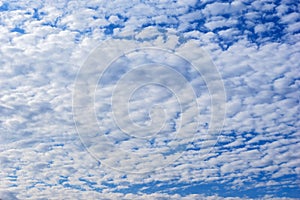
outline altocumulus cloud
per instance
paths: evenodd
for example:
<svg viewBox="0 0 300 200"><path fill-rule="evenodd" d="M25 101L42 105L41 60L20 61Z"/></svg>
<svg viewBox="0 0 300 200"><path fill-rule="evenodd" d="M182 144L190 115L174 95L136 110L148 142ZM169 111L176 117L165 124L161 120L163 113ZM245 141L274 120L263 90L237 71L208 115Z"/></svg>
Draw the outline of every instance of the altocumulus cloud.
<svg viewBox="0 0 300 200"><path fill-rule="evenodd" d="M299 184L300 158L296 151L300 148L299 133L299 37L299 5L291 1L235 1L231 2L197 1L193 0L171 1L166 0L158 1L51 1L46 0L41 2L25 1L1 1L0 6L0 113L0 181L0 199L58 199L62 198L93 199L236 199L287 199L298 198L300 191ZM87 153L76 132L72 117L72 92L76 73L89 53L103 41L120 32L137 31L154 26L177 33L188 39L196 39L211 56L223 79L227 97L227 115L223 130L213 151L203 157L199 152L202 143L195 138L180 158L163 169L148 174L135 174L116 171L106 167ZM169 110L174 108L174 99L167 95L162 95L159 87L139 92L132 100L132 117L136 123L148 122L143 107L148 107L138 95L154 94L147 96L151 103L164 102ZM205 92L198 97L199 104L207 105L211 102L202 80L190 80ZM175 130L179 114L174 109L169 113L172 119L164 131L171 132ZM116 129L108 130L115 140L125 140ZM157 138L156 152L163 151L163 138ZM200 110L203 120L210 116L210 108ZM109 115L103 117L104 129L110 129ZM131 149L135 146L125 141L119 147ZM121 154L115 154L118 160L127 161ZM98 107L104 116L107 107ZM126 58L116 65L126 66ZM118 75L122 71L112 71L113 75ZM138 148L147 150L148 146L142 145ZM109 98L101 93L101 99ZM208 124L202 124L204 130ZM188 106L184 112L189 112Z"/></svg>

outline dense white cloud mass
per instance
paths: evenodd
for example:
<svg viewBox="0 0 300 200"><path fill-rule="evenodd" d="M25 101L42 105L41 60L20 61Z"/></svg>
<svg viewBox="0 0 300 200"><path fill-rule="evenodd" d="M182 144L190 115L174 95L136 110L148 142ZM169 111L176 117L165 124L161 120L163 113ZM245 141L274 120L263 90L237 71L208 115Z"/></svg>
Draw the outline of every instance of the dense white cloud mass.
<svg viewBox="0 0 300 200"><path fill-rule="evenodd" d="M298 151L300 147L299 117L300 83L299 70L300 44L299 5L294 1L257 1L244 0L231 2L184 0L126 1L122 0L106 1L91 0L85 1L46 0L37 2L33 1L4 1L0 1L0 173L0 199L246 199L287 199L298 198L300 193L300 157ZM157 27L181 36L182 42L194 39L209 53L223 80L227 97L226 108L227 112L224 127L213 150L203 155L200 150L211 145L210 141L203 142L201 133L209 128L211 111L211 97L207 89L205 81L192 71L186 73L191 84L199 88L196 100L199 106L199 129L193 141L188 137L182 137L175 149L168 151L168 134L175 132L181 122L181 130L188 133L196 121L193 117L194 107L186 101L181 111L171 90L162 94L163 88L158 86L141 88L131 98L129 109L133 122L140 126L149 125L150 121L148 114L152 107L160 103L167 111L167 126L163 127L161 135L156 135L154 140L147 144L142 140L130 141L113 124L109 94L115 81L120 79L128 61L133 58L137 65L145 62L132 54L129 58L124 57L115 62L103 82L106 87L102 91L96 90L96 99L102 100L95 104L98 119L101 123L99 129L108 135L118 148L143 153L150 151L149 158L142 161L131 160L122 152L111 152L111 156L105 158L117 163L135 165L137 173L127 173L111 169L89 154L79 138L73 119L72 104L72 96L76 74L92 50L105 40L118 33L129 34L150 27ZM176 156L184 151L179 159L154 172L141 174L138 169L159 165L166 154ZM169 63L186 65L183 61L160 54L156 58ZM181 114L187 114L186 120L180 120ZM176 86L177 79L169 83ZM120 109L120 116L124 114L124 109ZM106 145L97 148L109 149ZM181 67L183 72L190 69Z"/></svg>

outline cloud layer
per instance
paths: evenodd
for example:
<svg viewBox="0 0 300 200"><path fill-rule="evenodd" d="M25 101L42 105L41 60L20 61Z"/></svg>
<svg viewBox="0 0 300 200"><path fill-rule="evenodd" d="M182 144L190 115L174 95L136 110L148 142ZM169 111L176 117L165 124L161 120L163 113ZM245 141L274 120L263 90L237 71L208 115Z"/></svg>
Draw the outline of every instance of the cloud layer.
<svg viewBox="0 0 300 200"><path fill-rule="evenodd" d="M64 198L91 199L95 198L108 199L133 199L137 198L154 199L226 199L259 198L280 199L297 198L300 191L299 184L300 158L296 151L300 148L299 133L299 35L299 5L289 1L235 1L231 3L208 1L199 2L194 0L170 1L84 1L46 1L41 2L5 1L0 2L0 113L0 199L57 199ZM72 96L76 74L92 50L105 40L119 33L126 34L154 26L176 33L186 39L196 39L209 54L223 79L227 97L226 108L226 121L214 150L202 155L200 149L205 148L205 143L201 142L201 131L207 130L210 124L209 118L211 113L210 97L204 80L190 72L190 83L198 87L197 101L199 106L199 131L192 143L190 138L181 141L187 146L184 153L180 158L161 169L151 173L140 174L120 172L106 166L87 152L78 135L73 121L72 104ZM165 136L178 128L181 111L175 101L176 97L157 85L137 90L130 103L130 110L133 121L141 126L149 123L148 112L154 104L162 104L168 111L169 120L162 136L158 135L147 145L139 141L119 143L117 147L121 149L139 149L143 154L151 149L156 152L166 152L166 140ZM97 97L102 100L96 107L99 111L97 117L103 123L99 130L109 131L112 141L127 141L118 129L111 126L112 120L108 107L103 106L104 99L110 97L100 91ZM107 72L110 82L122 74L121 67L116 67ZM115 151L115 155L104 159L113 159L117 162L126 162L126 155ZM162 157L143 160L145 166L158 165ZM182 121L183 130L188 131L191 120ZM115 66L125 66L128 59L122 58ZM184 113L192 113L191 107L188 103L184 109ZM135 62L145 62L132 54ZM181 151L179 147L170 153L175 154Z"/></svg>

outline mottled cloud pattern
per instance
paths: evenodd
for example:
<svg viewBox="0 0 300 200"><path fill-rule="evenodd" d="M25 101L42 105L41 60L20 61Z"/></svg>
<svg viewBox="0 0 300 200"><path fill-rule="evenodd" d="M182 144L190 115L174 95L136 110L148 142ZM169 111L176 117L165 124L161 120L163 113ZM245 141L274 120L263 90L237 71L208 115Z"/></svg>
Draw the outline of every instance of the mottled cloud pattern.
<svg viewBox="0 0 300 200"><path fill-rule="evenodd" d="M299 117L299 91L300 23L299 6L296 1L280 0L271 1L245 0L227 2L223 1L169 0L141 1L81 1L47 0L37 1L0 1L0 181L0 199L272 199L298 199L300 194ZM159 169L148 173L131 173L112 169L90 154L80 139L74 123L72 105L76 74L92 51L105 41L119 35L149 30L154 27L164 33L168 32L180 36L180 44L194 40L209 54L222 79L226 94L226 113L224 126L213 149L203 155L200 150L206 147L200 133L208 129L212 112L211 99L205 80L189 69L187 63L173 57L167 57L162 54L154 57L185 67L180 68L190 84L197 87L196 100L199 106L199 126L194 139L182 137L177 146L171 151L167 150L168 135L176 131L181 121L183 130L188 134L193 122L193 107L187 101L180 110L174 95L158 85L137 90L131 97L129 108L131 120L138 125L147 126L151 121L148 114L155 104L168 109L166 125L162 130L163 134L154 136L148 145L138 140L132 142L113 125L109 92L125 71L129 60L140 66L148 57L141 59L133 53L114 62L95 91L95 113L99 123L99 130L115 143L114 148L134 150L146 154L149 149L156 153L145 160L128 160L128 155L117 151L102 158L126 166L126 162L132 165L147 167L158 165L164 156L184 152L179 158ZM135 132L137 136L145 137L145 132ZM153 71L147 73L155 78L159 76ZM186 120L179 121L182 114L186 114ZM124 109L119 109L119 116L123 116Z"/></svg>

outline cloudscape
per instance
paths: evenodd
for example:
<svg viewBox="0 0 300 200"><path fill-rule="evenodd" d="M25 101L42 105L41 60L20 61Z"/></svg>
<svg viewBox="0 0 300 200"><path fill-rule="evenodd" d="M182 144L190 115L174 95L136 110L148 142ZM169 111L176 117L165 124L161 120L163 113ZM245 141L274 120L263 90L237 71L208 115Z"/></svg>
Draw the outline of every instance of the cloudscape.
<svg viewBox="0 0 300 200"><path fill-rule="evenodd" d="M61 0L26 1L2 0L0 6L0 199L6 200L21 199L222 199L298 199L300 195L300 156L298 152L300 145L299 107L300 93L300 11L299 2L291 0L236 0L230 1L214 0L110 0L89 0L85 1Z"/></svg>

